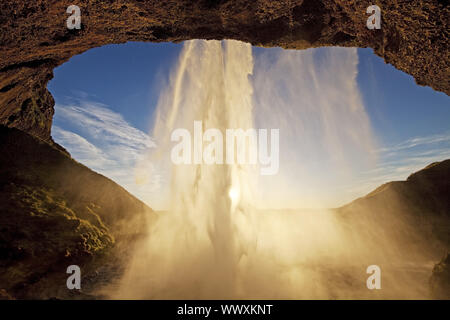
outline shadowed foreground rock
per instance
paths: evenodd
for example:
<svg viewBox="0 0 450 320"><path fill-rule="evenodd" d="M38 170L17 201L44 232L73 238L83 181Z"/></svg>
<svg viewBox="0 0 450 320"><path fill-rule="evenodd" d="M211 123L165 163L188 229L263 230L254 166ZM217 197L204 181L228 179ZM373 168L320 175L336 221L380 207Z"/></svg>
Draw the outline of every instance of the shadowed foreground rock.
<svg viewBox="0 0 450 320"><path fill-rule="evenodd" d="M371 47L375 53L399 69L412 75L420 85L427 85L445 93L450 94L449 65L449 31L448 22L450 11L447 1L433 0L392 1L386 0L369 1L361 0L199 0L139 1L135 0L71 2L40 0L33 1L17 0L0 2L0 21L2 28L0 35L0 124L20 129L51 142L50 135L54 101L45 86L52 77L52 70L73 56L89 49L107 44L131 41L180 41L190 39L233 39L245 41L260 46L279 46L284 48L301 49L324 46ZM366 12L367 7L375 3L382 8L382 30L368 30L365 24L369 16ZM82 21L82 30L69 30L66 26L66 19L70 16L66 12L68 4L77 4L81 7Z"/></svg>
<svg viewBox="0 0 450 320"><path fill-rule="evenodd" d="M81 267L83 277L88 279L95 273L94 281L104 276L100 272L120 267L120 258L126 258L124 253L132 249L134 241L146 230L145 225L155 217L153 211L114 182L78 163L61 150L56 149L49 144L19 130L0 126L0 290L0 296L20 298L80 298L86 293L69 292L66 287L66 270L68 266L74 264ZM83 281L83 289L90 285L89 281Z"/></svg>

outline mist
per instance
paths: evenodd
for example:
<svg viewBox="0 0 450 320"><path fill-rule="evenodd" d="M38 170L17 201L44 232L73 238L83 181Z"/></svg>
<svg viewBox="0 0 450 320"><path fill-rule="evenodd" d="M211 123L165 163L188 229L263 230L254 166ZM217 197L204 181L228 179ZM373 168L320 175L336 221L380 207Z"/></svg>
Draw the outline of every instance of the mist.
<svg viewBox="0 0 450 320"><path fill-rule="evenodd" d="M424 241L426 234L420 234L406 215L372 215L378 210L374 205L368 213L363 205L353 210L323 209L337 203L344 204L356 196L341 190L352 185L353 178L362 170L375 166L377 144L356 83L358 58L356 49L331 48L324 50L291 51L279 50L267 55L255 55L250 45L235 41L186 41L168 87L161 94L154 123L153 136L158 146L145 159L153 164L155 172L168 174L167 187L161 196L167 204L167 211L161 212L156 222L149 223L147 234L134 251L122 279L107 290L110 298L129 299L318 299L427 298L426 278L439 250L430 248ZM171 132L178 128L192 129L193 121L202 121L205 127L223 130L230 128L280 128L280 171L277 176L261 177L257 165L173 165L170 160ZM382 290L371 291L366 288L367 268L371 265L379 265L383 271ZM137 179L142 173L143 163L137 166ZM291 210L285 208L312 208Z"/></svg>

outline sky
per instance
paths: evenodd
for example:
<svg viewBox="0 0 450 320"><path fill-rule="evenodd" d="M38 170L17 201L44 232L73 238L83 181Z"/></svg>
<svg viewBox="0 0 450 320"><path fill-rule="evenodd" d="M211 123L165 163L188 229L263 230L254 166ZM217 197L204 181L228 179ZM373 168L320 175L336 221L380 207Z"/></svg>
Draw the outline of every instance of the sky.
<svg viewBox="0 0 450 320"><path fill-rule="evenodd" d="M54 71L55 76L48 86L56 101L52 135L56 142L64 146L76 160L112 179L154 208L161 209L165 204L155 203L167 177L162 173L153 173L151 182L144 187L136 183L134 172L136 165L148 149L157 148L158 142L151 135L155 110L161 93L169 84L171 71L175 68L183 44L161 43L130 43L105 46L93 49L72 58ZM335 184L323 195L324 205L334 207L366 194L384 182L407 179L408 175L432 162L450 158L450 97L431 88L417 86L412 77L385 63L369 49L357 49L354 81L376 142L377 160L372 166L361 168L347 184ZM339 61L329 57L337 52L329 48L316 49L310 58L304 54L299 58L295 52L274 64L272 70L261 71L272 57L280 57L283 52L278 49L253 48L255 63L255 82L267 75L275 77L274 69L288 66L296 68L296 62L305 73L298 83L308 84L308 72L317 73L320 87L327 88L324 97L331 99L332 86L336 83L336 88L345 87L335 75L336 71L347 73L349 69L339 69ZM332 117L349 127L355 121L344 113ZM309 61L316 68L309 71L300 65ZM313 193L324 188L319 183ZM290 78L296 78L296 73L291 70ZM156 170L149 162L148 170ZM291 190L297 193L294 181ZM310 99L322 99L311 94ZM304 206L315 206L305 201ZM312 165L305 167L314 171ZM294 202L288 206L301 205Z"/></svg>

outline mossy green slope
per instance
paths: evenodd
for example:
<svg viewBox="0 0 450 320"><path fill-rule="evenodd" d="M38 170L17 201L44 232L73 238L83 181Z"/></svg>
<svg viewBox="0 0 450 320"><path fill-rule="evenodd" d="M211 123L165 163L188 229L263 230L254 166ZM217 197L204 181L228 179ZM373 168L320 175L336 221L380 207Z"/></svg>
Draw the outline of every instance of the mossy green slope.
<svg viewBox="0 0 450 320"><path fill-rule="evenodd" d="M59 146L49 144L16 129L0 127L0 288L17 298L35 298L64 297L73 293L67 291L65 284L67 265L78 264L87 275L101 265L117 261L114 252L118 247L131 245L136 238L145 230L145 225L155 217L153 211L114 182L76 162Z"/></svg>

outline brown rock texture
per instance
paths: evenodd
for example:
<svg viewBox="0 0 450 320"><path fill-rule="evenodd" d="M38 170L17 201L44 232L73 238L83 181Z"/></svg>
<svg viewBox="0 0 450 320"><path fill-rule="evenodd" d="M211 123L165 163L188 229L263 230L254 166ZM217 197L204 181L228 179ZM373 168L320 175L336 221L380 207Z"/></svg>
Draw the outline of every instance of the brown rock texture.
<svg viewBox="0 0 450 320"><path fill-rule="evenodd" d="M157 217L156 213L121 187L109 179L78 163L64 152L33 136L15 128L8 128L0 125L0 299L30 299L69 298L74 299L89 298L89 286L99 287L101 282L111 279L128 260L134 245L147 231L147 224L151 224ZM65 285L67 277L66 268L73 263L83 269L83 290L71 292Z"/></svg>
<svg viewBox="0 0 450 320"><path fill-rule="evenodd" d="M2 28L0 35L0 124L21 129L47 141L51 141L50 134L54 101L45 84L52 78L52 70L72 57L91 48L113 43L122 43L128 41L180 41L197 38L204 39L237 39L259 46L279 46L284 48L301 49L323 46L372 47L375 53L399 69L412 75L419 85L426 85L443 92L450 94L449 71L449 6L446 0L281 0L277 1L269 0L169 0L165 1L123 0L60 1L52 0L3 0L0 4L0 21ZM366 12L367 7L373 4L380 6L382 13L382 30L370 30L365 26L369 16ZM70 4L78 5L81 9L82 29L69 30L66 26L66 21L70 14L65 11Z"/></svg>

